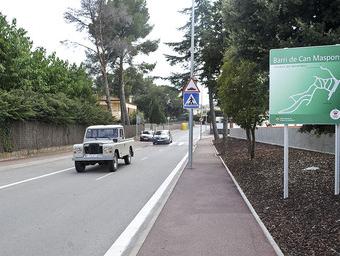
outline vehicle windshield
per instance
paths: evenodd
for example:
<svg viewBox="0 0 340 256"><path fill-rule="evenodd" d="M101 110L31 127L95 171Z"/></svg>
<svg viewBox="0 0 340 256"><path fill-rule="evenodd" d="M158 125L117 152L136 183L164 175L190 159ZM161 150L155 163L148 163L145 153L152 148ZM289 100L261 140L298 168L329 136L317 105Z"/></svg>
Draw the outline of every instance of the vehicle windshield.
<svg viewBox="0 0 340 256"><path fill-rule="evenodd" d="M143 131L142 134L152 134L148 131Z"/></svg>
<svg viewBox="0 0 340 256"><path fill-rule="evenodd" d="M118 136L118 129L116 128L112 128L108 129L88 129L86 134L86 138L117 138Z"/></svg>
<svg viewBox="0 0 340 256"><path fill-rule="evenodd" d="M166 135L169 133L166 131L158 131L154 134L157 135Z"/></svg>

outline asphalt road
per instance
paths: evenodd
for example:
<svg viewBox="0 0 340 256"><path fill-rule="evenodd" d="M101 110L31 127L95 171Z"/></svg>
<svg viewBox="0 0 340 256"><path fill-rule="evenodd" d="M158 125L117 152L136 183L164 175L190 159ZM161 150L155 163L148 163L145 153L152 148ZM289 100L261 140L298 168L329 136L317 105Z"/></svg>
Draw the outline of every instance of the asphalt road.
<svg viewBox="0 0 340 256"><path fill-rule="evenodd" d="M88 167L86 173L77 173L73 167L70 154L61 154L33 159L5 162L0 163L0 255L5 256L19 255L24 256L62 256L88 256L103 256L110 247L175 167L188 151L188 132L180 131L173 131L173 143L169 145L154 145L148 142L135 142L135 155L130 166L125 166L122 159L117 173L109 173L105 167L98 166ZM199 129L195 127L194 138L198 138Z"/></svg>

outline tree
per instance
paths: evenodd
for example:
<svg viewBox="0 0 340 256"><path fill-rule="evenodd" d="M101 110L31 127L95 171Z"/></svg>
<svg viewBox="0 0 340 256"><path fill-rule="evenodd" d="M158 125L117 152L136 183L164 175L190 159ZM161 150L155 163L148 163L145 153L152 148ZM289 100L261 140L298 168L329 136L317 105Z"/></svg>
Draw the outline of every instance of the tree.
<svg viewBox="0 0 340 256"><path fill-rule="evenodd" d="M126 17L129 17L130 22L118 24L117 31L119 36L116 40L118 59L118 79L121 110L121 122L126 125L130 124L128 113L126 107L126 100L124 74L124 63L132 64L132 58L140 53L147 54L158 49L158 41L153 41L147 40L141 43L140 40L145 38L151 31L152 27L149 23L149 15L145 0L114 0L109 2L116 7L124 11ZM114 61L111 65L115 65Z"/></svg>
<svg viewBox="0 0 340 256"><path fill-rule="evenodd" d="M166 118L163 111L161 110L161 106L159 102L158 98L155 97L151 99L149 107L149 119L150 123L154 123L159 124L164 123L166 122Z"/></svg>
<svg viewBox="0 0 340 256"><path fill-rule="evenodd" d="M223 66L222 73L218 81L219 87L219 96L222 108L224 112L246 131L248 143L248 150L252 160L255 156L255 134L256 126L261 124L265 120L268 101L267 92L267 88L263 74L259 69L256 63L245 60L238 61L231 57L227 58Z"/></svg>
<svg viewBox="0 0 340 256"><path fill-rule="evenodd" d="M84 31L88 34L90 42L92 43L93 47L75 43L86 48L88 57L94 60L98 63L105 90L107 107L112 114L112 109L109 84L108 79L108 66L110 62L115 62L118 57L114 39L117 34L118 33L114 30L118 23L129 23L128 19L120 9L114 8L110 8L110 5L104 0L81 0L81 5L80 9L69 9L65 12L64 17L67 22L76 24L78 31Z"/></svg>
<svg viewBox="0 0 340 256"><path fill-rule="evenodd" d="M207 0L196 0L195 15L195 75L197 75L202 83L209 89L209 104L211 111L213 129L215 139L219 138L216 125L216 121L214 109L214 98L216 98L217 86L216 82L221 68L224 52L227 46L225 43L225 31L223 26L222 11L222 0L218 0L212 3ZM171 65L182 64L184 68L188 70L190 57L191 27L191 17L187 24L179 29L185 31L184 39L180 42L168 43L169 46L173 48L177 55L168 55L166 56ZM185 73L181 74L174 74L169 78L173 83L179 87L186 83L189 77L189 73ZM191 14L191 9L186 9L182 12L186 14Z"/></svg>
<svg viewBox="0 0 340 256"><path fill-rule="evenodd" d="M108 123L113 122L112 116L106 111L96 104L96 98L92 89L92 81L82 66L73 65L56 57L55 52L47 56L45 48L38 48L32 51L32 43L26 35L26 31L16 26L15 19L10 25L6 20L5 16L0 15L0 124L1 122L0 130L7 127L7 124L16 120L35 120L48 123L59 124L81 123L81 124Z"/></svg>
<svg viewBox="0 0 340 256"><path fill-rule="evenodd" d="M109 77L109 70L114 71L117 76L116 80L118 83L121 113L121 122L128 125L130 123L128 113L126 107L126 100L124 76L124 64L131 64L133 56L141 52L147 54L157 49L158 41L151 41L139 42L151 32L152 28L148 23L149 17L148 11L145 0L82 0L80 10L70 9L65 14L65 19L69 22L77 24L78 30L87 32L90 40L95 47L94 48L86 47L89 62L95 62L99 63L99 67L93 67L92 71L100 70L105 90L107 105L112 113L112 109L110 99L110 94Z"/></svg>
<svg viewBox="0 0 340 256"><path fill-rule="evenodd" d="M7 21L5 16L0 13L0 89L7 90L20 88L24 87L28 89L31 85L29 81L30 69L30 63L31 55L32 43L27 36L27 32L21 28L17 28L15 18L10 25Z"/></svg>

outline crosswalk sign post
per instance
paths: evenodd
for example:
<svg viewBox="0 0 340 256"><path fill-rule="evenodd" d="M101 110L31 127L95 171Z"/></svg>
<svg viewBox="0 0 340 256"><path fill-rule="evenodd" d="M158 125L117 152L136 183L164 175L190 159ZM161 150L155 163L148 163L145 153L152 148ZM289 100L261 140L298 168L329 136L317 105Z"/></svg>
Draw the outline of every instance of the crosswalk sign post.
<svg viewBox="0 0 340 256"><path fill-rule="evenodd" d="M196 109L200 107L200 91L196 84L195 80L191 79L189 83L187 85L183 90L183 108L189 110L189 140L188 167L192 169L192 163L193 143L193 109Z"/></svg>

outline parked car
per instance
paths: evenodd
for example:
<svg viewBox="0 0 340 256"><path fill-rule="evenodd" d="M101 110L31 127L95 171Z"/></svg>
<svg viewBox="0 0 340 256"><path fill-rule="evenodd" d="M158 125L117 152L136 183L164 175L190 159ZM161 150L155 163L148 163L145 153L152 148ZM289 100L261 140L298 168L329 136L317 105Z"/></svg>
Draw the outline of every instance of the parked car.
<svg viewBox="0 0 340 256"><path fill-rule="evenodd" d="M158 130L160 131L156 131L153 137L153 144L168 144L172 143L172 136L169 130Z"/></svg>
<svg viewBox="0 0 340 256"><path fill-rule="evenodd" d="M140 136L140 141L151 141L153 140L154 132L155 131L150 130L146 130L142 132Z"/></svg>

